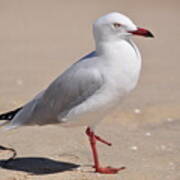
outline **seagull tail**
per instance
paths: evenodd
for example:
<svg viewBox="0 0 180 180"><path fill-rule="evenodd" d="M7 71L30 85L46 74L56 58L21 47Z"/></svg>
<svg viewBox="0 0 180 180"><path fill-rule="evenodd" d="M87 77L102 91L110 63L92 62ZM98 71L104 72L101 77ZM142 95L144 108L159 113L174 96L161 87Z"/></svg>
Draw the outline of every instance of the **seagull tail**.
<svg viewBox="0 0 180 180"><path fill-rule="evenodd" d="M4 120L11 121L14 117L23 107L19 107L21 108L18 108L14 110L1 114L0 115L0 120Z"/></svg>

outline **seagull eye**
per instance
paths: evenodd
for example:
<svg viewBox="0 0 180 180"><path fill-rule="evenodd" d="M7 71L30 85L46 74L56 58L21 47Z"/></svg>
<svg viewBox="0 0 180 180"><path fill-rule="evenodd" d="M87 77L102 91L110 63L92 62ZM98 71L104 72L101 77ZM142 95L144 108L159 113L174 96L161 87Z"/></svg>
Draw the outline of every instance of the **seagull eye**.
<svg viewBox="0 0 180 180"><path fill-rule="evenodd" d="M121 24L119 23L115 23L112 25L116 28L122 27L121 26Z"/></svg>

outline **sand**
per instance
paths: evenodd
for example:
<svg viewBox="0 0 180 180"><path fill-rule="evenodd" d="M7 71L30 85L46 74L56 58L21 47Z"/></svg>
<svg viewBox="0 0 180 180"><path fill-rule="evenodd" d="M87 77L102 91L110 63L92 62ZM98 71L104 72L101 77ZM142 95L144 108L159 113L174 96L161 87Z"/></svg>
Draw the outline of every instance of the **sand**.
<svg viewBox="0 0 180 180"><path fill-rule="evenodd" d="M94 173L91 167L92 159L87 137L84 132L86 127L70 128L64 128L60 126L26 127L6 132L0 130L0 144L16 149L18 154L16 159L3 168L2 164L5 159L12 155L8 152L0 151L0 180L97 180L121 179L132 180L180 180L180 144L179 140L180 132L180 53L179 49L180 31L180 10L180 4L179 0L165 1L148 1L138 0L134 2L129 0L123 1L111 0L72 1L40 0L24 1L20 0L8 1L0 0L0 85L0 112L7 111L24 104L45 87L71 64L88 52L94 49L93 39L91 29L91 23L98 17L108 12L115 11L124 13L131 17L139 26L147 28L154 33L155 39L134 38L142 54L143 60L143 68L138 86L116 111L111 114L101 123L97 127L97 134L112 142L113 146L109 147L98 143L100 156L103 166L109 165L117 167L126 166L126 169L115 175L105 175Z"/></svg>

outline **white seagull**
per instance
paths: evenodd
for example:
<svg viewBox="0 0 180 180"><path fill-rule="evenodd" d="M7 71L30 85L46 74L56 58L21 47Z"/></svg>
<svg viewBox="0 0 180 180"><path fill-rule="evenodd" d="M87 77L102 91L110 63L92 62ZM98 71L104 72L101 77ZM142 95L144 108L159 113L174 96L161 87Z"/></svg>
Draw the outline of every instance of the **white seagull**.
<svg viewBox="0 0 180 180"><path fill-rule="evenodd" d="M41 92L33 99L22 107L17 109L0 115L0 120L6 120L6 128L9 129L27 125L37 125L58 124L70 126L70 125L74 126L78 125L87 127L86 133L89 138L93 156L95 172L110 174L116 173L125 168L102 167L99 162L96 147L96 141L99 141L108 145L112 144L102 139L94 133L94 126L107 115L111 111L121 103L123 97L136 87L141 68L141 57L138 49L131 39L133 35L138 35L146 37L153 37L153 34L149 31L145 29L137 27L127 16L116 12L112 12L97 19L93 25L93 30L95 42L95 50L79 60L72 65L48 86L49 87Z"/></svg>

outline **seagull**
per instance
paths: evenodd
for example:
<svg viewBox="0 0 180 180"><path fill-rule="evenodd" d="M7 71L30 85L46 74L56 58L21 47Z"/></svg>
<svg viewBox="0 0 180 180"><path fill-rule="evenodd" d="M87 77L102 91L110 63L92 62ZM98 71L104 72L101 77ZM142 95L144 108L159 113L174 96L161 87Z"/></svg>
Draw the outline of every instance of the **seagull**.
<svg viewBox="0 0 180 180"><path fill-rule="evenodd" d="M94 164L93 167L97 173L114 174L125 168L126 167L117 168L101 166L98 156L96 145L97 141L101 142L110 146L111 144L95 134L95 128L98 122L105 118L109 113L121 104L122 100L127 94L134 89L138 81L141 69L141 56L137 47L131 39L133 35L148 37L154 37L152 33L145 29L137 27L127 16L116 12L112 12L101 17L96 20L93 25L93 31L95 42L95 50L77 61L58 77L44 90L43 90L30 101L23 106L9 112L0 115L0 120L6 120L4 125L6 129L11 129L23 126L37 125L58 124L66 126L87 126L86 133L89 139L93 157Z"/></svg>

